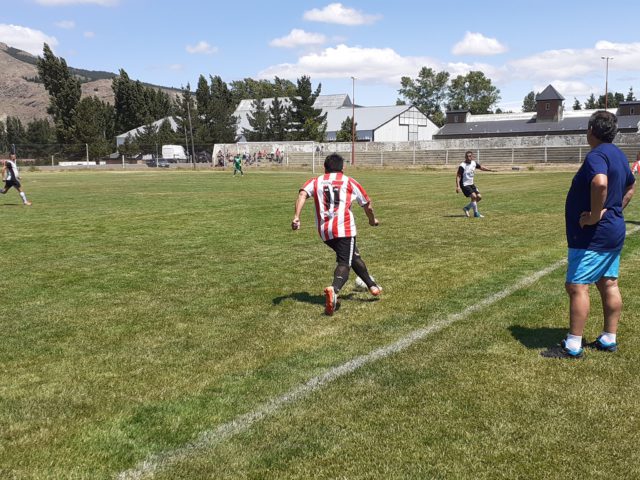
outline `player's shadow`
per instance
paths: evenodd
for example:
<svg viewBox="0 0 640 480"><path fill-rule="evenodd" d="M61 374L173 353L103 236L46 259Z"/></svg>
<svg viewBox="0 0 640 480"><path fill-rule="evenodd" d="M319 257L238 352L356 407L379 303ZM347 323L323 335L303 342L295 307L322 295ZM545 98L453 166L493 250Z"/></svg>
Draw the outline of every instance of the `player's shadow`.
<svg viewBox="0 0 640 480"><path fill-rule="evenodd" d="M462 214L450 214L446 215L443 215L443 218L466 218L466 215Z"/></svg>
<svg viewBox="0 0 640 480"><path fill-rule="evenodd" d="M542 328L530 328L519 325L515 325L508 328L512 335L512 336L527 348L532 349L542 348L557 344L562 339L566 333L566 328L550 328L546 327Z"/></svg>
<svg viewBox="0 0 640 480"><path fill-rule="evenodd" d="M324 295L312 295L308 292L296 292L286 295L277 297L272 300L272 304L275 306L279 305L286 300L293 300L299 302L317 305L325 305L325 299ZM343 300L366 302L378 301L380 299L376 297L370 297L366 298L357 292L341 293L338 299Z"/></svg>
<svg viewBox="0 0 640 480"><path fill-rule="evenodd" d="M640 221L638 221L626 220L625 223L630 224L636 225L640 225Z"/></svg>
<svg viewBox="0 0 640 480"><path fill-rule="evenodd" d="M325 301L325 297L322 295L312 295L308 292L296 292L288 295L281 296L277 297L272 300L273 305L279 305L284 301L289 299L304 303L308 303L316 305L324 305Z"/></svg>
<svg viewBox="0 0 640 480"><path fill-rule="evenodd" d="M18 203L3 203L2 206L5 207L16 207L22 205Z"/></svg>

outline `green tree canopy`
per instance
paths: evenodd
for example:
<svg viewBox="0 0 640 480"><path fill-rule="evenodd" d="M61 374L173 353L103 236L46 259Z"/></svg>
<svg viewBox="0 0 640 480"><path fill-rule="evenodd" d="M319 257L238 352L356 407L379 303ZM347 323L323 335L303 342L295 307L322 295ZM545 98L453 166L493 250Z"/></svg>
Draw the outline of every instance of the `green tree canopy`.
<svg viewBox="0 0 640 480"><path fill-rule="evenodd" d="M314 104L321 91L321 83L313 92L310 77L304 76L297 80L296 96L290 97L291 103L291 111L289 127L289 139L296 141L315 141L320 142L324 141L326 130L326 121L327 113L323 114L321 109L317 109L313 107Z"/></svg>
<svg viewBox="0 0 640 480"><path fill-rule="evenodd" d="M534 112L536 111L536 107L535 94L532 90L524 97L522 108L522 112Z"/></svg>
<svg viewBox="0 0 640 480"><path fill-rule="evenodd" d="M269 113L266 109L264 101L259 98L253 100L252 105L252 113L249 114L247 118L249 124L251 128L243 130L243 133L248 141L264 141L269 139L269 134L268 130L269 122Z"/></svg>
<svg viewBox="0 0 640 480"><path fill-rule="evenodd" d="M406 101L415 106L422 112L430 117L436 124L440 126L444 124L443 106L447 96L448 83L450 75L447 71L436 72L432 69L427 67L422 67L415 80L405 76L401 77L401 87L398 92L403 97L402 101Z"/></svg>
<svg viewBox="0 0 640 480"><path fill-rule="evenodd" d="M574 97L573 111L574 110L581 110L582 108L581 104L578 99Z"/></svg>
<svg viewBox="0 0 640 480"><path fill-rule="evenodd" d="M471 71L466 75L460 75L452 80L449 89L449 108L453 110L460 109L467 109L473 114L483 114L490 113L493 107L500 99L500 91L494 86L489 78L485 77L484 73L479 71Z"/></svg>
<svg viewBox="0 0 640 480"><path fill-rule="evenodd" d="M357 130L357 123L353 125L352 117L348 117L341 123L340 130L336 134L336 142L351 142L353 139L353 130Z"/></svg>
<svg viewBox="0 0 640 480"><path fill-rule="evenodd" d="M595 95L592 93L585 102L584 104L584 108L588 110L598 108L598 104L596 100Z"/></svg>
<svg viewBox="0 0 640 480"><path fill-rule="evenodd" d="M284 105L282 101L276 96L273 101L268 111L267 132L267 136L270 141L281 141L285 140L287 133L287 126L289 121L290 109Z"/></svg>
<svg viewBox="0 0 640 480"><path fill-rule="evenodd" d="M43 48L43 57L38 57L37 62L38 73L49 95L50 103L47 111L53 118L56 129L56 135L59 142L64 143L71 143L74 138L74 123L75 111L81 97L80 81L72 75L64 59L55 56L46 42Z"/></svg>
<svg viewBox="0 0 640 480"><path fill-rule="evenodd" d="M98 158L107 155L113 151L115 145L113 143L115 119L113 107L95 96L83 98L79 103L76 111L75 120L76 128L75 137L77 142L87 144L89 149L89 154L90 158Z"/></svg>

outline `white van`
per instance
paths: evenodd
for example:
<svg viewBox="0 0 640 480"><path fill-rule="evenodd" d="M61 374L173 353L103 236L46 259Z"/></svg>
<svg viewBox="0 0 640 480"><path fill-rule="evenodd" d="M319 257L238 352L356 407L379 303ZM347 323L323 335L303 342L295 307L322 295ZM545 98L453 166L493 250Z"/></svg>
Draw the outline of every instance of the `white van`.
<svg viewBox="0 0 640 480"><path fill-rule="evenodd" d="M162 145L162 158L170 160L187 160L187 156L184 147L180 145Z"/></svg>

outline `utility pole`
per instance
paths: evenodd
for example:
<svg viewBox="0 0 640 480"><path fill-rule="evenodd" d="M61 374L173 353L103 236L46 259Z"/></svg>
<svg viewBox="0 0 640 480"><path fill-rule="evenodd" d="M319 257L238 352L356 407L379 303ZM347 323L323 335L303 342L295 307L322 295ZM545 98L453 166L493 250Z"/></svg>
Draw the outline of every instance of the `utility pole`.
<svg viewBox="0 0 640 480"><path fill-rule="evenodd" d="M355 166L355 141L356 134L355 111L355 83L356 77L351 76L352 82L352 151L351 164Z"/></svg>
<svg viewBox="0 0 640 480"><path fill-rule="evenodd" d="M609 60L613 60L613 57L604 56L600 58L606 60L606 66L605 87L605 110L607 110L608 106L608 78Z"/></svg>

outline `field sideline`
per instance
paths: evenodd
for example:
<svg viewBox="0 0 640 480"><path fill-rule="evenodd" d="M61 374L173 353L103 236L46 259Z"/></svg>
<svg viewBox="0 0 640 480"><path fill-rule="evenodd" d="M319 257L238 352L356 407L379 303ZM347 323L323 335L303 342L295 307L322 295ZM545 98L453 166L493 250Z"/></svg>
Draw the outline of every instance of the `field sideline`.
<svg viewBox="0 0 640 480"><path fill-rule="evenodd" d="M24 187L34 207L23 207L14 191L0 197L0 217L4 227L5 273L2 279L2 340L0 352L0 478L217 478L470 478L640 477L638 419L640 335L639 318L640 232L629 236L623 256L620 284L625 302L618 354L591 353L584 361L571 362L540 358L539 351L559 340L568 327L563 267L533 277L566 257L563 208L572 173L526 171L476 175L485 199L480 205L484 220L462 217L463 196L454 194L454 171L356 170L354 174L373 199L381 227L371 229L358 211L360 251L384 291L380 301L345 287L341 308L332 319L323 315L322 288L330 283L334 258L314 232L311 204L303 211L301 231L288 229L298 188L311 174L307 172L249 172L241 179L227 172L175 171L24 173ZM407 346L342 374L320 389L309 391L217 442L199 442L205 434L258 410L312 379L424 329L430 332ZM593 338L601 330L600 303L595 292L586 336ZM634 199L626 212L629 231L640 224L639 198Z"/></svg>

